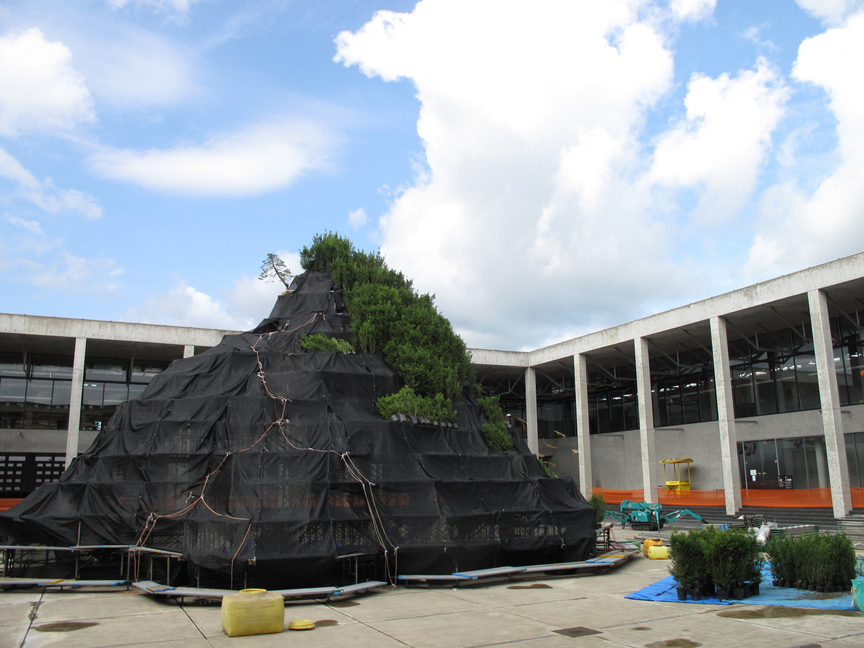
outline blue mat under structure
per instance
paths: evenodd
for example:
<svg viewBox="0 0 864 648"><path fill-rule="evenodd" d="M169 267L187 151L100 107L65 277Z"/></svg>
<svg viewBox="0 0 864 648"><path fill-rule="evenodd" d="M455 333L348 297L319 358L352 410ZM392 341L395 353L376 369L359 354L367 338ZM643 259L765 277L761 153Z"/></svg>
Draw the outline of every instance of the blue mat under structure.
<svg viewBox="0 0 864 648"><path fill-rule="evenodd" d="M637 600L718 605L727 605L735 603L758 605L814 608L840 610L855 610L850 592L826 594L791 588L774 587L771 582L772 576L770 568L766 567L762 571L763 581L760 586L760 594L740 600L721 600L716 597L703 597L701 601L694 601L689 598L685 601L678 601L675 579L671 576L666 577L656 583L631 594L625 598Z"/></svg>

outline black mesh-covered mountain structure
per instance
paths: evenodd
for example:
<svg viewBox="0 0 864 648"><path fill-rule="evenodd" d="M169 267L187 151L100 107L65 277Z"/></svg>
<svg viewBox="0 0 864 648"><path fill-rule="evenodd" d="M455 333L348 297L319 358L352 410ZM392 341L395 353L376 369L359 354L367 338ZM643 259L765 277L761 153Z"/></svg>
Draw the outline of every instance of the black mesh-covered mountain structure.
<svg viewBox="0 0 864 648"><path fill-rule="evenodd" d="M341 292L326 272L306 272L295 291L280 296L270 316L251 332L226 336L219 345L199 355L178 361L154 378L141 397L121 406L89 449L75 459L59 481L45 485L0 517L0 532L23 544L134 544L181 552L190 564L236 579L243 573L249 585L325 584L341 555L372 554L392 573L441 573L511 564L580 559L594 555L593 511L569 479L550 478L516 433L514 451L491 449L481 430L483 419L470 387L455 404L459 420L455 427L384 420L375 409L376 398L398 391L403 382L378 354L311 353L300 348L301 335L319 332L348 339L350 332Z"/></svg>

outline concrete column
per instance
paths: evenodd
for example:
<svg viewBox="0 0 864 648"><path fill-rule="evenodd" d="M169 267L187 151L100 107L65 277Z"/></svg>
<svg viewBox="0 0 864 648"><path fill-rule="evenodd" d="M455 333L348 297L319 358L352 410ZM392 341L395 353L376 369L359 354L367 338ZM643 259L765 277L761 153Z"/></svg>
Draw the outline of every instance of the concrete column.
<svg viewBox="0 0 864 648"><path fill-rule="evenodd" d="M644 501L651 503L658 503L657 490L658 483L655 479L657 463L655 445L655 432L653 422L653 404L651 396L651 388L649 354L648 343L646 339L639 337L634 340L637 384L637 396L640 430L641 466Z"/></svg>
<svg viewBox="0 0 864 648"><path fill-rule="evenodd" d="M823 429L834 515L837 518L842 518L852 511L851 493L849 485L848 468L839 401L839 396L828 312L827 298L824 292L817 290L808 291L808 298L818 378Z"/></svg>
<svg viewBox="0 0 864 648"><path fill-rule="evenodd" d="M537 405L536 384L536 377L534 368L528 367L525 371L526 395L526 414L527 436L527 442L529 449L533 454L538 455L539 448L538 435Z"/></svg>
<svg viewBox="0 0 864 648"><path fill-rule="evenodd" d="M581 494L588 500L593 493L589 420L588 389L588 381L586 356L581 353L574 357L576 418L578 446L579 484Z"/></svg>
<svg viewBox="0 0 864 648"><path fill-rule="evenodd" d="M193 345L185 345L184 347L183 358L188 358L194 356L195 348Z"/></svg>
<svg viewBox="0 0 864 648"><path fill-rule="evenodd" d="M75 342L69 411L67 430L65 467L68 468L72 460L77 456L81 414L85 369L86 337L77 337Z"/></svg>
<svg viewBox="0 0 864 648"><path fill-rule="evenodd" d="M741 489L737 457L737 436L735 422L726 322L722 317L710 317L710 322L712 349L721 451L721 458L725 493L726 515L735 515L742 505Z"/></svg>

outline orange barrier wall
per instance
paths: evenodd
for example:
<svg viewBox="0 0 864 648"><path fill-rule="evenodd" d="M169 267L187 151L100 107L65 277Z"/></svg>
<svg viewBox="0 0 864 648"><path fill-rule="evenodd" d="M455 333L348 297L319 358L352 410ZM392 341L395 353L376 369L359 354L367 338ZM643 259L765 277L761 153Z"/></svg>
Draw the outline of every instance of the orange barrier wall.
<svg viewBox="0 0 864 648"><path fill-rule="evenodd" d="M0 512L8 510L22 501L22 498L0 498Z"/></svg>
<svg viewBox="0 0 864 648"><path fill-rule="evenodd" d="M792 508L832 508L831 490L827 488L818 488L816 489L767 490L759 489L742 489L742 506Z"/></svg>
<svg viewBox="0 0 864 648"><path fill-rule="evenodd" d="M603 495L606 502L613 504L620 504L623 500L638 501L644 501L644 490L620 490L606 489L594 487L592 491Z"/></svg>
<svg viewBox="0 0 864 648"><path fill-rule="evenodd" d="M664 488L657 488L658 502L663 505L668 505L676 507L725 506L725 490L707 490L701 491L697 490L683 491L668 490Z"/></svg>
<svg viewBox="0 0 864 648"><path fill-rule="evenodd" d="M850 487L853 508L864 508L864 488Z"/></svg>

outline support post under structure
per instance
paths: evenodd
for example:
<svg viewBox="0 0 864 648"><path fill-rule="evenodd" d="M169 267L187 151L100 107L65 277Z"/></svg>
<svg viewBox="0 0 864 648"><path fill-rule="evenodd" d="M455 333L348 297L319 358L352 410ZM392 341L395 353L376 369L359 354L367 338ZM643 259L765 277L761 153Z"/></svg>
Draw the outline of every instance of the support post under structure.
<svg viewBox="0 0 864 648"><path fill-rule="evenodd" d="M526 411L527 442L529 449L533 454L538 455L539 448L538 435L537 407L536 378L535 369L528 367L525 370Z"/></svg>
<svg viewBox="0 0 864 648"><path fill-rule="evenodd" d="M195 349L194 345L184 345L183 358L187 358L191 357L195 355Z"/></svg>
<svg viewBox="0 0 864 648"><path fill-rule="evenodd" d="M577 354L574 359L576 417L578 448L579 482L580 491L584 498L589 499L593 493L589 420L587 360L585 354Z"/></svg>
<svg viewBox="0 0 864 648"><path fill-rule="evenodd" d="M838 388L826 293L817 289L808 292L808 299L816 360L824 438L827 457L828 471L834 518L843 518L852 511L852 506L844 435L840 408Z"/></svg>
<svg viewBox="0 0 864 648"><path fill-rule="evenodd" d="M69 410L67 430L65 467L68 468L73 459L77 456L78 450L80 424L85 370L86 338L78 336L75 341Z"/></svg>
<svg viewBox="0 0 864 648"><path fill-rule="evenodd" d="M737 441L728 346L728 337L725 319L716 316L710 318L710 326L718 417L722 470L724 484L726 515L735 515L742 505L737 449Z"/></svg>
<svg viewBox="0 0 864 648"><path fill-rule="evenodd" d="M655 482L656 468L655 431L653 423L653 405L651 393L650 367L648 341L644 338L638 337L634 339L637 385L637 396L640 432L641 466L644 501L650 503L658 503L657 486Z"/></svg>

